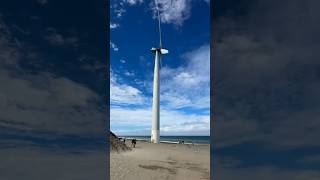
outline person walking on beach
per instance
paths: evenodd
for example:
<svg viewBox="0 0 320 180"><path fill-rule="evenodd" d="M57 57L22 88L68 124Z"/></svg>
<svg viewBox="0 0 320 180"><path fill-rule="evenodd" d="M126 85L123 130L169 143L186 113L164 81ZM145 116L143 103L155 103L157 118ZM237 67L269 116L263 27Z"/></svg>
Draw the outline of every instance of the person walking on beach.
<svg viewBox="0 0 320 180"><path fill-rule="evenodd" d="M134 139L134 142L133 147L135 148L136 143L136 139Z"/></svg>

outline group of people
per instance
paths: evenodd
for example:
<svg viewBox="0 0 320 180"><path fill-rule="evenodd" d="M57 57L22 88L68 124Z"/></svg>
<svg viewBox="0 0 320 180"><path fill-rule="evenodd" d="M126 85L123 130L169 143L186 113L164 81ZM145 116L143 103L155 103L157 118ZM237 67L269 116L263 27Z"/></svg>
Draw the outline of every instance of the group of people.
<svg viewBox="0 0 320 180"><path fill-rule="evenodd" d="M137 140L136 139L132 139L131 142L131 147L135 148L135 147ZM126 139L124 137L123 141L125 144Z"/></svg>

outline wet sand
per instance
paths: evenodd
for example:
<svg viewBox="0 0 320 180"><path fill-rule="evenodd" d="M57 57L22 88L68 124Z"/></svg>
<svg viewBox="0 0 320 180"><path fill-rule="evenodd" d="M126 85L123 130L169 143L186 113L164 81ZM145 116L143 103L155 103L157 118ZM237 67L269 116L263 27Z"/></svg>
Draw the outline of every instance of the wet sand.
<svg viewBox="0 0 320 180"><path fill-rule="evenodd" d="M119 153L115 152L111 152L110 157L110 174L111 180L142 180L146 179L155 180L206 180L210 179L210 145L197 145L175 144L164 144L166 143L155 144L138 141L136 146L133 150ZM127 144L129 147L129 142Z"/></svg>

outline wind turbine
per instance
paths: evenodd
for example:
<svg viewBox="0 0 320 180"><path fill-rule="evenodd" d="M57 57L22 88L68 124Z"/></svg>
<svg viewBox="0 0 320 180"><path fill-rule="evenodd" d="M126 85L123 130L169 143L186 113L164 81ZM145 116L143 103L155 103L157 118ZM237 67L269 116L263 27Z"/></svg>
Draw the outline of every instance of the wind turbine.
<svg viewBox="0 0 320 180"><path fill-rule="evenodd" d="M151 142L155 143L159 143L160 139L160 91L160 86L159 82L160 76L159 71L159 67L162 56L169 53L170 52L162 47L161 26L160 12L159 11L157 0L155 0L155 4L157 12L158 19L159 37L160 48L154 48L154 46L151 50L155 55L154 77L153 84L153 95L152 116L152 125L151 138Z"/></svg>

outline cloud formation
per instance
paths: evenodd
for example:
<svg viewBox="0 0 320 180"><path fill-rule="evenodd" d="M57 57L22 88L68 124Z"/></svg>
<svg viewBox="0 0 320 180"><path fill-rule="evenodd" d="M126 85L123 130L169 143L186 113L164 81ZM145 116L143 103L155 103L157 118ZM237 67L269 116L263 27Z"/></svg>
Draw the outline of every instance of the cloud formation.
<svg viewBox="0 0 320 180"><path fill-rule="evenodd" d="M215 144L212 150L218 158L214 159L214 173L216 179L319 179L318 171L319 163L306 161L310 156L317 161L320 144L315 139L320 137L320 133L316 130L320 125L317 120L320 112L319 99L319 55L318 51L319 43L319 36L314 36L314 32L318 32L320 28L318 21L319 13L315 7L319 5L318 1L259 1L249 4L245 1L239 1L237 6L219 3L214 7L223 10L217 16L215 28L215 46L212 50L213 58L216 59L214 68L215 104L214 110L215 116L213 140ZM239 13L237 7L245 7Z"/></svg>
<svg viewBox="0 0 320 180"><path fill-rule="evenodd" d="M160 12L161 22L166 23L170 23L181 26L185 20L189 18L191 14L191 10L192 2L191 0L157 0L159 12ZM151 7L153 11L153 18L157 19L157 9L155 3L156 2L151 2Z"/></svg>
<svg viewBox="0 0 320 180"><path fill-rule="evenodd" d="M120 24L116 23L114 23L110 22L110 29L115 29L120 27Z"/></svg>
<svg viewBox="0 0 320 180"><path fill-rule="evenodd" d="M190 107L198 109L208 109L210 106L210 75L210 52L209 45L203 45L201 47L183 55L183 56L186 61L185 65L178 68L173 69L165 66L161 70L161 78L163 79L161 82L161 89L162 101L168 104L169 107L177 109L179 108Z"/></svg>
<svg viewBox="0 0 320 180"><path fill-rule="evenodd" d="M105 62L104 54L106 46L103 38L104 28L98 28L97 19L103 19L104 15L96 12L104 3L92 5L92 2L64 1L57 5L59 1L43 6L34 1L20 1L19 6L24 9L20 11L10 3L1 3L6 10L1 12L0 19L0 139L1 179L22 179L26 180L41 179L51 180L58 179L104 179L108 176L106 170L108 161L106 150L107 106L103 100L105 93L98 90L105 90L105 79L102 84L98 74L102 71L97 69L102 66L97 62ZM82 40L77 49L73 48L77 43L69 37ZM91 64L90 70L83 67ZM40 0L44 5L48 1ZM56 31L48 31L55 27ZM32 16L36 10L36 17ZM81 23L74 23L80 19ZM92 68L96 69L93 74ZM85 19L78 18L85 16ZM97 27L92 29L87 27ZM96 83L96 87L91 85Z"/></svg>
<svg viewBox="0 0 320 180"><path fill-rule="evenodd" d="M110 47L111 47L113 51L119 51L119 49L116 44L110 41Z"/></svg>
<svg viewBox="0 0 320 180"><path fill-rule="evenodd" d="M121 18L126 11L126 6L133 6L142 4L145 1L141 0L112 0L110 4L111 4L111 7L110 8L114 14L115 14L117 18Z"/></svg>
<svg viewBox="0 0 320 180"><path fill-rule="evenodd" d="M101 101L99 95L85 85L77 82L67 77L58 76L53 73L45 71L31 72L23 70L21 63L26 57L26 53L13 40L14 38L10 32L10 28L1 20L0 37L0 48L7 51L2 51L0 55L0 82L4 85L0 87L0 106L2 110L0 112L0 124L3 133L7 129L11 129L17 132L23 133L26 128L29 133L51 133L58 136L69 135L93 137L101 136L101 128L105 124L104 120L105 112L101 107ZM82 128L84 124L87 128Z"/></svg>
<svg viewBox="0 0 320 180"><path fill-rule="evenodd" d="M178 26L182 26L184 22L185 21L191 16L191 12L193 0L154 0L149 2L149 7L153 14L153 18L157 20L157 8L156 3L157 3L160 14L161 20L162 23L173 24ZM121 18L126 11L127 7L131 7L143 4L146 1L140 0L122 0L118 1L112 1L111 5L111 9L117 18ZM209 4L210 2L209 0L205 0L203 1Z"/></svg>
<svg viewBox="0 0 320 180"><path fill-rule="evenodd" d="M161 121L160 128L161 134L166 135L209 135L210 125L210 117L207 115L202 115L189 113L187 114L183 112L170 109L161 108ZM112 107L110 111L111 122L110 120L111 128L117 133L123 135L131 135L135 134L140 135L146 135L150 134L151 130L151 106L147 107L128 108L120 107ZM130 129L120 127L130 126Z"/></svg>
<svg viewBox="0 0 320 180"><path fill-rule="evenodd" d="M143 3L143 0L120 0L124 3L126 3L130 5L134 5L138 4Z"/></svg>
<svg viewBox="0 0 320 180"><path fill-rule="evenodd" d="M317 132L307 130L311 124L316 125L313 121L319 112L317 103L318 95L315 91L320 88L317 84L317 69L320 63L316 60L319 55L314 53L310 56L306 56L315 50L317 46L314 36L310 35L308 28L296 28L298 24L303 22L306 26L312 26L312 29L320 29L319 25L315 27L313 18L305 19L304 17L314 13L311 7L310 12L305 9L300 9L296 7L286 7L286 14L282 14L282 10L285 6L285 3L281 3L274 7L273 2L267 3L261 2L257 2L254 7L252 13L257 15L250 16L246 19L250 26L251 31L247 31L248 26L242 26L243 22L237 22L227 18L222 18L218 20L217 30L222 33L217 40L216 47L213 52L215 59L219 59L216 64L215 70L217 79L216 89L219 106L216 107L217 117L222 120L224 125L231 123L236 119L244 124L253 124L249 126L254 128L247 133L243 132L244 137L246 133L247 138L242 139L253 141L261 138L269 143L284 147L291 147L309 144L318 144L318 143L307 140L309 136L320 136ZM298 11L306 16L298 16L291 20L287 20L288 14L294 14ZM246 131L239 122L237 130L227 131L231 134L240 130ZM272 8L273 14L267 13L263 7ZM237 135L233 135L234 142L240 140ZM262 24L257 17L265 18ZM304 34L303 39L295 34ZM277 14L277 23L273 21ZM277 28L274 28L274 22L278 24ZM264 134L265 131L270 131L270 134ZM301 4L295 0L293 4ZM298 137L294 135L303 134L303 136ZM221 127L217 121L217 127ZM225 132L220 134L226 136ZM220 132L219 128L215 132ZM215 136L217 139L221 136Z"/></svg>
<svg viewBox="0 0 320 180"><path fill-rule="evenodd" d="M131 105L129 104L136 105L140 105L145 103L146 101L146 99L140 90L132 86L128 85L124 83L120 83L118 78L116 74L115 75L113 71L111 71L110 78L110 100L111 104L122 105Z"/></svg>

